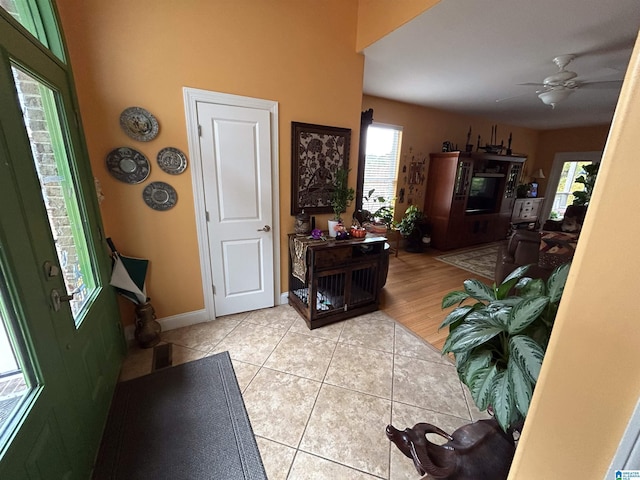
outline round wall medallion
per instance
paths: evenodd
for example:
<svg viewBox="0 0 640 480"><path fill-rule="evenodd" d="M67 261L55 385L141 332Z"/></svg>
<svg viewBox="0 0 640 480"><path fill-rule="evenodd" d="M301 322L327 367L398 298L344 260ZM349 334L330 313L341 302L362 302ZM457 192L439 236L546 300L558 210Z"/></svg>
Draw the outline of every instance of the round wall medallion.
<svg viewBox="0 0 640 480"><path fill-rule="evenodd" d="M174 175L180 174L184 172L187 166L187 158L183 152L176 148L171 147L167 147L159 151L157 158L157 162L161 169L167 173Z"/></svg>
<svg viewBox="0 0 640 480"><path fill-rule="evenodd" d="M132 148L126 147L121 147L113 150L107 155L106 162L106 166L110 174L117 179L123 182L131 184L136 184L142 182L149 176L150 170L150 166L146 157L140 152Z"/></svg>
<svg viewBox="0 0 640 480"><path fill-rule="evenodd" d="M152 182L143 189L143 198L146 204L154 210L163 211L167 210L175 206L177 202L177 193L172 186L164 182Z"/></svg>
<svg viewBox="0 0 640 480"><path fill-rule="evenodd" d="M145 109L140 107L129 107L122 112L120 116L120 125L126 134L133 139L144 142L152 140L158 135L159 129L159 124L155 117Z"/></svg>

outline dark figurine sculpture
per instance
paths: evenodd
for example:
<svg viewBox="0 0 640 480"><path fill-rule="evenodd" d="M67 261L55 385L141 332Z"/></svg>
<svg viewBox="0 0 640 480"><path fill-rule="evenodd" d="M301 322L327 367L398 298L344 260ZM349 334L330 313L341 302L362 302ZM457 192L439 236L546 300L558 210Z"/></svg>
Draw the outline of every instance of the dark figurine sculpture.
<svg viewBox="0 0 640 480"><path fill-rule="evenodd" d="M420 475L428 474L431 478L442 480L502 480L507 478L515 450L513 434L505 433L494 419L489 419L462 426L450 435L434 425L426 423L418 423L412 428L408 428L403 431L398 430L391 425L386 427L386 435L399 449L404 455L412 459L417 470ZM437 434L448 440L444 445L438 445L431 442L425 436L429 433Z"/></svg>

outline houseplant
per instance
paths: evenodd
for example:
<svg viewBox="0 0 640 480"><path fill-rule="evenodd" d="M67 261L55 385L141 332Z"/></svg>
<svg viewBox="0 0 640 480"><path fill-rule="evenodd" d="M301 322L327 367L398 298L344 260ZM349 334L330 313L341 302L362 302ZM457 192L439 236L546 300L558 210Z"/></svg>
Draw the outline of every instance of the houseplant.
<svg viewBox="0 0 640 480"><path fill-rule="evenodd" d="M367 195L363 195L363 199L368 202L370 201L382 205L372 212L368 210L360 210L360 217L363 222L376 222L383 225L388 229L392 227L394 216L394 209L393 204L396 199L392 199L388 202L383 196L374 196L375 188L368 191ZM389 205L385 204L389 203Z"/></svg>
<svg viewBox="0 0 640 480"><path fill-rule="evenodd" d="M459 378L469 388L472 398L480 410L492 409L495 419L505 431L514 428L520 428L526 416L547 346L567 277L570 264L565 264L555 269L547 281L525 277L529 265L517 268L499 285L490 287L475 279L469 279L464 282L464 290L451 292L442 299L442 308L457 307L447 315L440 328L449 327L449 333L443 348L443 354L453 353ZM473 304L461 304L469 299L476 300Z"/></svg>
<svg viewBox="0 0 640 480"><path fill-rule="evenodd" d="M396 224L396 227L399 231L406 241L406 250L412 252L418 252L422 250L422 245L421 238L422 234L419 227L423 219L423 212L414 205L410 205L405 212L401 221Z"/></svg>
<svg viewBox="0 0 640 480"><path fill-rule="evenodd" d="M351 204L355 197L355 193L354 189L348 186L348 178L349 170L344 168L338 168L335 173L335 181L334 188L331 195L330 203L334 213L334 217L329 224L329 235L335 237L336 233L335 227L342 222L341 216Z"/></svg>
<svg viewBox="0 0 640 480"><path fill-rule="evenodd" d="M574 196L573 205L582 206L586 206L589 204L595 183L599 168L599 163L592 163L583 166L582 169L581 175L575 179L575 183L579 183L584 185L584 189L580 191L575 191L571 193Z"/></svg>

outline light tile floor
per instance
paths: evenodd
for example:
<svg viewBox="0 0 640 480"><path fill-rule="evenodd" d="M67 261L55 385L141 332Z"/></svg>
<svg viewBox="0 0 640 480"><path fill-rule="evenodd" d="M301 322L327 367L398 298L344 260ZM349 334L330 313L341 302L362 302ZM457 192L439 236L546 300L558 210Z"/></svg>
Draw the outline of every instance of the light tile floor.
<svg viewBox="0 0 640 480"><path fill-rule="evenodd" d="M487 416L475 408L466 388L461 384L452 363L437 350L380 311L311 330L289 305L223 317L211 322L163 332L162 341L173 343L173 365L225 351L229 351L269 480L300 479L376 479L395 480L420 478L411 462L385 437L385 426L390 423L402 430L419 422L432 423L450 432L462 425ZM143 350L133 347L124 363L120 380L125 380L149 373L151 369L152 349Z"/></svg>

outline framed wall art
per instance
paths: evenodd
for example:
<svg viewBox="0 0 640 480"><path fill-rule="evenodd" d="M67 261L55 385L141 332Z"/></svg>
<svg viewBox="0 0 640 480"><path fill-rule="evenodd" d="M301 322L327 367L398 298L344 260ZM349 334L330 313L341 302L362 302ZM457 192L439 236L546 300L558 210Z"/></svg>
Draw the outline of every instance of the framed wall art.
<svg viewBox="0 0 640 480"><path fill-rule="evenodd" d="M303 210L309 214L332 213L330 198L335 182L336 171L341 168L348 168L350 145L351 129L310 124L296 122L292 122L292 185L291 214L296 215Z"/></svg>

